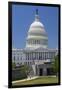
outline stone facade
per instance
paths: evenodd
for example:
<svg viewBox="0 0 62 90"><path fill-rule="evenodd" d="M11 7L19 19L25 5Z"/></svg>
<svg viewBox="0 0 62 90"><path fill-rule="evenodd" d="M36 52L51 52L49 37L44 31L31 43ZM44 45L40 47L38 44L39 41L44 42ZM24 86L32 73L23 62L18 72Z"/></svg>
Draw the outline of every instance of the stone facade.
<svg viewBox="0 0 62 90"><path fill-rule="evenodd" d="M38 48L38 49L33 50L35 49L31 50L29 50L23 49L24 50L18 49L13 49L12 52L12 61L16 63L16 64L20 64L24 65L24 64L32 66L34 74L33 72L33 75L47 75L47 69L52 67L50 66L52 61L53 61L54 56L57 54L58 50L56 48L55 50L53 49L54 50L50 49L45 50L47 49ZM41 51L41 49L42 49L42 50ZM43 74L40 74L41 73Z"/></svg>
<svg viewBox="0 0 62 90"><path fill-rule="evenodd" d="M12 49L12 62L15 62L17 66L17 64L25 65L24 64L31 66L33 70L33 75L48 75L48 73L51 74L51 63L53 60L53 59L58 52L58 50L56 49L52 49L48 48L48 37L43 24L41 23L39 19L38 10L37 11L35 15L35 19L33 23L31 24L27 34L26 43L26 47L23 49Z"/></svg>

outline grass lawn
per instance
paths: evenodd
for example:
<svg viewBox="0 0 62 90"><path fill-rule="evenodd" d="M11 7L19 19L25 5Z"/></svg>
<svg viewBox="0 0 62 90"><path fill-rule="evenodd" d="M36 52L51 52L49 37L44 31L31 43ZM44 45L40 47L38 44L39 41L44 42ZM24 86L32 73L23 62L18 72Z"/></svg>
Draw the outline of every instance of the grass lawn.
<svg viewBox="0 0 62 90"><path fill-rule="evenodd" d="M54 83L58 83L58 77L45 76L44 76L42 77L41 77L31 80L20 82L15 83L11 84L14 86L23 85L28 85L41 84L47 84Z"/></svg>

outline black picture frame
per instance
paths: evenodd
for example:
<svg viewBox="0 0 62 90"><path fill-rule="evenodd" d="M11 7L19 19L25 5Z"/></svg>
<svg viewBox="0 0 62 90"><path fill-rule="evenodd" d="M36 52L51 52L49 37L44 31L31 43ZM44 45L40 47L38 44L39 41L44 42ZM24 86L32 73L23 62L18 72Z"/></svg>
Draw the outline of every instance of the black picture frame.
<svg viewBox="0 0 62 90"><path fill-rule="evenodd" d="M8 88L13 88L26 87L32 87L45 86L51 86L60 85L60 78L61 76L60 75L61 71L60 73L61 68L60 70L61 65L60 58L60 39L61 41L60 36L60 31L61 33L60 26L60 11L61 7L60 4L50 4L40 3L36 3L22 2L10 2L9 0L8 5ZM36 83L36 85L32 85L20 86L12 86L12 5L27 5L40 6L44 6L51 7L49 6L54 7L58 7L58 13L59 11L58 15L58 19L59 23L58 28L58 46L59 60L59 71L58 78L59 76L58 81L58 83L45 84L41 84L37 85Z"/></svg>

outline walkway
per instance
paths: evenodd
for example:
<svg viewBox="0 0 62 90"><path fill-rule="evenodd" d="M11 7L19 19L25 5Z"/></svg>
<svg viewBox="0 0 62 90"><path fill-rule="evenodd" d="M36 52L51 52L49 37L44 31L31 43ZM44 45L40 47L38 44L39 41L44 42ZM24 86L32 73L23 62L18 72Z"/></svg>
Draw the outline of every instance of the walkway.
<svg viewBox="0 0 62 90"><path fill-rule="evenodd" d="M40 76L35 76L33 77L29 78L31 77L29 77L26 79L14 81L11 82L13 83L21 82L25 81L35 79L39 77Z"/></svg>
<svg viewBox="0 0 62 90"><path fill-rule="evenodd" d="M30 78L30 77L27 78L22 80L12 81L12 83L14 83L26 81L35 79L39 77L57 77L54 75L50 75L52 76L34 76Z"/></svg>

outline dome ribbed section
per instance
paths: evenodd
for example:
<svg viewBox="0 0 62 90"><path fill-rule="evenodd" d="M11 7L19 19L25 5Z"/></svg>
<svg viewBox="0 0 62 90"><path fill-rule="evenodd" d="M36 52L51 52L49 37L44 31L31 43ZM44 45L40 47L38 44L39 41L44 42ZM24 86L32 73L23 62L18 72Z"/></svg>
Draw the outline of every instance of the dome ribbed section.
<svg viewBox="0 0 62 90"><path fill-rule="evenodd" d="M47 48L48 44L48 38L46 32L44 28L44 26L39 20L38 10L36 13L34 22L30 25L27 38L26 39L26 47L33 48L37 47L36 48L38 47Z"/></svg>

